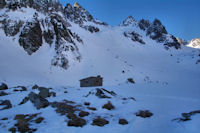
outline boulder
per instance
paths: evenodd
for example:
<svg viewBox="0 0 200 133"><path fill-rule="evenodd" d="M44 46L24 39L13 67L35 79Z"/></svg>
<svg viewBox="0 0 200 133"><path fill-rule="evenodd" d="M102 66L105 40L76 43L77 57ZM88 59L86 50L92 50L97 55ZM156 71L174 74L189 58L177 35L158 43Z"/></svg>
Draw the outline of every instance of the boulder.
<svg viewBox="0 0 200 133"><path fill-rule="evenodd" d="M108 110L111 110L115 108L110 101L108 103L102 106L102 108L104 108Z"/></svg>
<svg viewBox="0 0 200 133"><path fill-rule="evenodd" d="M36 123L38 124L42 122L44 119L43 117L40 117L36 119L35 122Z"/></svg>
<svg viewBox="0 0 200 133"><path fill-rule="evenodd" d="M93 121L92 125L94 125L102 127L107 124L109 124L109 120L108 122L106 119L98 117L99 118L95 118Z"/></svg>
<svg viewBox="0 0 200 133"><path fill-rule="evenodd" d="M119 124L124 125L128 124L128 121L125 119L119 119Z"/></svg>
<svg viewBox="0 0 200 133"><path fill-rule="evenodd" d="M9 94L3 91L1 91L0 94L0 96L4 96Z"/></svg>
<svg viewBox="0 0 200 133"><path fill-rule="evenodd" d="M76 117L68 121L68 126L80 127L84 127L82 126L86 125L86 120L83 119L78 117Z"/></svg>
<svg viewBox="0 0 200 133"><path fill-rule="evenodd" d="M67 114L67 116L69 119L73 119L77 117L74 113L71 112Z"/></svg>
<svg viewBox="0 0 200 133"><path fill-rule="evenodd" d="M46 98L50 96L49 89L44 87L40 87L37 89L41 92L39 92L39 96L43 97L41 98Z"/></svg>
<svg viewBox="0 0 200 133"><path fill-rule="evenodd" d="M10 101L8 100L1 100L0 103L0 105L6 106L0 109L0 110L4 110L7 109L12 108L12 105Z"/></svg>
<svg viewBox="0 0 200 133"><path fill-rule="evenodd" d="M48 106L49 104L48 100L45 99L39 95L38 95L33 92L31 92L28 96L30 100L34 105L37 109L44 108Z"/></svg>
<svg viewBox="0 0 200 133"><path fill-rule="evenodd" d="M150 117L154 114L152 113L148 110L143 110L145 111L141 110L135 114L137 115L135 116L139 116L143 118L144 118Z"/></svg>
<svg viewBox="0 0 200 133"><path fill-rule="evenodd" d="M134 84L136 82L132 79L134 78L128 78L128 80L127 78L128 82Z"/></svg>
<svg viewBox="0 0 200 133"><path fill-rule="evenodd" d="M82 112L79 112L79 116L82 117L88 116L89 114L89 112L84 111L80 111Z"/></svg>
<svg viewBox="0 0 200 133"><path fill-rule="evenodd" d="M96 91L95 95L100 98L112 98L106 95L105 94L102 90L102 89L97 88Z"/></svg>
<svg viewBox="0 0 200 133"><path fill-rule="evenodd" d="M35 85L31 88L34 89L38 89L39 88L38 85Z"/></svg>
<svg viewBox="0 0 200 133"><path fill-rule="evenodd" d="M1 83L0 86L0 90L7 90L8 88L8 87L5 83Z"/></svg>
<svg viewBox="0 0 200 133"><path fill-rule="evenodd" d="M84 102L84 105L89 106L90 104L90 102Z"/></svg>

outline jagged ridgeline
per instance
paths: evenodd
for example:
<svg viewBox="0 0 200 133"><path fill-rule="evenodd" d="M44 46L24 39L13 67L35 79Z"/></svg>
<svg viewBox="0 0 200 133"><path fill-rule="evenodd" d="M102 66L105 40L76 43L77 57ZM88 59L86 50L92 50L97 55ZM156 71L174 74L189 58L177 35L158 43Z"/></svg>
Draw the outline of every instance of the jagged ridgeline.
<svg viewBox="0 0 200 133"><path fill-rule="evenodd" d="M101 29L102 26L106 28L108 25L105 23L93 18L93 17L90 13L77 3L73 5L68 4L64 7L58 0L1 0L0 3L1 14L0 19L0 27L4 32L6 36L13 37L17 40L19 44L30 56L40 49L40 47L47 44L55 50L51 63L54 66L58 66L65 69L69 67L71 62L79 62L82 60L82 56L80 52L80 46L84 44L84 39L81 38L81 33L77 32L77 30L73 31L75 25L82 29L91 33L98 33ZM168 34L165 28L157 18L152 22L143 19L139 21L136 20L131 16L124 20L120 26L121 27L130 27L121 35L130 38L135 42L138 42L142 44L147 44L144 40L146 37L164 45L166 49L173 47L179 50L180 46L177 40L173 35ZM141 32L145 33L145 35L140 35ZM106 29L111 30L110 27Z"/></svg>
<svg viewBox="0 0 200 133"><path fill-rule="evenodd" d="M144 32L145 32L145 36L146 36L154 40L158 43L160 43L164 45L166 49L170 49L168 48L173 47L180 50L181 46L177 39L172 35L168 34L167 30L165 28L160 21L161 20L156 19L152 22L151 22L148 20L142 19L139 21L135 20L132 16L129 16L128 18L123 21L120 25L120 26L129 27L134 27L138 28ZM124 36L132 39L133 41L138 42L142 44L146 44L145 43L143 40L142 35L139 34L134 31L135 29L133 28L129 28L132 30L128 30L124 32Z"/></svg>
<svg viewBox="0 0 200 133"><path fill-rule="evenodd" d="M84 22L92 22L98 25L106 25L105 23L95 20L86 10L76 3L76 6L71 6L73 5L68 4L64 7L56 0L0 0L0 9L6 10L4 14L0 17L0 21L1 27L4 31L7 36L14 37L18 37L19 45L23 47L26 52L31 55L35 52L45 43L55 47L55 54L52 60L52 65L61 67L65 69L69 68L69 57L75 61L80 62L81 60L81 55L79 51L78 45L83 44L82 40L77 33L72 32L70 29L71 25L70 22L74 23L79 24L80 27L85 29L92 33L95 32L99 32L99 28L89 25L84 24ZM26 16L28 13L28 17L22 18L17 16L22 14ZM13 18L8 15L12 13L16 13ZM30 18L30 13L32 15Z"/></svg>

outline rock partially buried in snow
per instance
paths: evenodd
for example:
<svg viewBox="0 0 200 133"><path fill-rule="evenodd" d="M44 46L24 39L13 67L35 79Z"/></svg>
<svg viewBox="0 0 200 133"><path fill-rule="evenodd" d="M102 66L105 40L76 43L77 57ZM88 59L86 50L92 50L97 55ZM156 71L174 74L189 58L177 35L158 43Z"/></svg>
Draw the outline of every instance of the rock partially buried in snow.
<svg viewBox="0 0 200 133"><path fill-rule="evenodd" d="M8 87L5 83L1 83L0 88L0 90L7 90L8 88Z"/></svg>
<svg viewBox="0 0 200 133"><path fill-rule="evenodd" d="M16 89L13 90L14 91L16 92L21 91L19 92L27 91L27 88L23 86L18 86L14 88L16 88ZM19 89L17 89L17 88L21 88Z"/></svg>
<svg viewBox="0 0 200 133"><path fill-rule="evenodd" d="M128 124L128 121L125 119L119 119L119 124L124 125Z"/></svg>
<svg viewBox="0 0 200 133"><path fill-rule="evenodd" d="M135 84L135 80L134 82L133 78L129 78L126 80L130 83Z"/></svg>
<svg viewBox="0 0 200 133"><path fill-rule="evenodd" d="M36 119L35 122L36 123L38 124L42 122L44 119L43 117L40 117Z"/></svg>
<svg viewBox="0 0 200 133"><path fill-rule="evenodd" d="M191 116L192 116L196 114L200 114L200 110L195 110L197 111L192 111L188 113L184 113L180 114L182 115L182 118L177 118L172 120L172 121L177 120L179 122L183 121L187 121L191 120Z"/></svg>
<svg viewBox="0 0 200 133"><path fill-rule="evenodd" d="M56 108L56 112L62 114L60 115L64 115L68 113L74 113L75 109L76 110L75 106L70 105L65 102L55 102L51 103L51 106L54 108Z"/></svg>
<svg viewBox="0 0 200 133"><path fill-rule="evenodd" d="M154 114L152 113L148 110L143 110L145 111L141 110L135 114L137 115L135 116L139 116L143 118L144 118L150 117Z"/></svg>
<svg viewBox="0 0 200 133"><path fill-rule="evenodd" d="M92 125L94 125L103 127L104 125L109 124L109 120L108 122L106 119L98 117L99 118L95 118L93 121Z"/></svg>
<svg viewBox="0 0 200 133"><path fill-rule="evenodd" d="M95 111L98 110L94 107L86 107L90 110Z"/></svg>
<svg viewBox="0 0 200 133"><path fill-rule="evenodd" d="M31 92L28 97L29 97L29 99L34 105L37 109L44 108L48 106L49 104L48 100L45 99L38 95L33 92Z"/></svg>
<svg viewBox="0 0 200 133"><path fill-rule="evenodd" d="M39 92L39 96L43 97L41 98L46 98L50 96L49 89L44 87L40 87L37 89L41 92Z"/></svg>
<svg viewBox="0 0 200 133"><path fill-rule="evenodd" d="M97 88L96 90L96 94L95 95L100 98L112 98L106 95L105 94L102 90L102 89Z"/></svg>
<svg viewBox="0 0 200 133"><path fill-rule="evenodd" d="M88 102L84 102L84 105L89 106L91 104Z"/></svg>
<svg viewBox="0 0 200 133"><path fill-rule="evenodd" d="M83 119L79 117L76 117L68 121L68 126L82 127L85 125L86 125L86 120Z"/></svg>
<svg viewBox="0 0 200 133"><path fill-rule="evenodd" d="M1 100L0 103L0 105L6 106L2 108L0 110L3 110L12 108L12 105L10 101L8 100Z"/></svg>
<svg viewBox="0 0 200 133"><path fill-rule="evenodd" d="M18 121L17 122L14 126L9 129L9 131L16 133L14 132L18 131L22 133L28 132L29 133L35 132L37 129L35 128L28 127L33 124L31 123L34 122L38 124L38 123L42 122L44 118L41 117L37 118L38 114L29 114L25 115L23 114L19 114L15 116L14 120Z"/></svg>
<svg viewBox="0 0 200 133"><path fill-rule="evenodd" d="M38 87L38 85L34 85L32 88L33 89L37 89Z"/></svg>
<svg viewBox="0 0 200 133"><path fill-rule="evenodd" d="M27 101L28 103L29 97L26 97L18 104L20 105L25 104Z"/></svg>
<svg viewBox="0 0 200 133"><path fill-rule="evenodd" d="M104 104L102 108L109 110L111 110L115 108L110 101L106 104L105 105Z"/></svg>
<svg viewBox="0 0 200 133"><path fill-rule="evenodd" d="M4 96L9 94L3 91L1 91L0 94L0 96Z"/></svg>
<svg viewBox="0 0 200 133"><path fill-rule="evenodd" d="M79 114L80 117L84 117L89 115L89 112L83 111L82 110Z"/></svg>

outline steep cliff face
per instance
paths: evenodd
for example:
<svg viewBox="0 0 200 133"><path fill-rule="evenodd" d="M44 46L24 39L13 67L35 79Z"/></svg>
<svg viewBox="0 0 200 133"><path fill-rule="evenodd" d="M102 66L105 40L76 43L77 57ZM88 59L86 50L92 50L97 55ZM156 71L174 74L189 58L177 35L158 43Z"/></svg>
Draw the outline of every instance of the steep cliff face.
<svg viewBox="0 0 200 133"><path fill-rule="evenodd" d="M39 20L38 22L37 18L32 19L34 20L27 21L22 30L19 37L19 42L20 46L22 46L26 52L30 55L35 52L40 48L41 45L42 47L42 29L41 31Z"/></svg>
<svg viewBox="0 0 200 133"><path fill-rule="evenodd" d="M81 57L80 53L77 45L83 43L82 39L81 39L77 33L73 33L70 29L71 25L65 17L63 12L62 7L57 1L49 1L45 0L41 1L35 0L28 0L20 1L8 0L7 3L1 1L2 12L0 17L0 21L1 27L6 35L7 36L13 37L18 39L19 45L23 47L26 52L31 55L38 51L40 47L46 43L55 48L55 54L52 58L52 65L61 67L65 69L69 67L68 55L73 55L74 60L80 63ZM5 12L2 11L5 10Z"/></svg>

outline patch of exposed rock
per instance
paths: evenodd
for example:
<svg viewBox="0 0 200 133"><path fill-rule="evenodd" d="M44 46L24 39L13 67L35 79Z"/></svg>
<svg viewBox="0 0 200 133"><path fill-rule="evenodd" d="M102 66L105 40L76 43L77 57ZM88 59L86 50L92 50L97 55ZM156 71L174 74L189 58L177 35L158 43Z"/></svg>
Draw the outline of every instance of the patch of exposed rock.
<svg viewBox="0 0 200 133"><path fill-rule="evenodd" d="M113 104L109 101L108 103L103 105L102 108L109 110L111 110L115 109L114 105L111 105Z"/></svg>
<svg viewBox="0 0 200 133"><path fill-rule="evenodd" d="M119 122L118 123L122 125L127 125L128 123L129 122L125 119L119 119Z"/></svg>
<svg viewBox="0 0 200 133"><path fill-rule="evenodd" d="M0 105L3 106L4 106L4 107L0 109L1 110L9 109L12 108L12 105L10 101L8 100L0 100Z"/></svg>
<svg viewBox="0 0 200 133"><path fill-rule="evenodd" d="M39 95L33 92L31 92L28 96L29 99L34 105L37 109L44 108L48 106L49 104L48 100L47 100Z"/></svg>
<svg viewBox="0 0 200 133"><path fill-rule="evenodd" d="M54 108L56 108L56 112L62 115L67 115L65 114L72 113L73 114L77 109L76 110L76 106L71 105L65 102L55 102L51 103L51 106Z"/></svg>
<svg viewBox="0 0 200 133"><path fill-rule="evenodd" d="M35 52L40 48L41 45L42 47L42 32L39 21L38 21L37 17L30 21L27 21L24 27L23 28L21 33L19 37L19 44L24 48L26 52L30 55Z"/></svg>
<svg viewBox="0 0 200 133"><path fill-rule="evenodd" d="M5 83L1 83L0 86L0 90L7 90L8 88L8 87Z"/></svg>
<svg viewBox="0 0 200 133"><path fill-rule="evenodd" d="M145 44L146 43L142 40L142 36L137 33L133 31L129 32L124 32L124 36L127 37L131 38L133 40L131 41L138 42L141 44Z"/></svg>
<svg viewBox="0 0 200 133"><path fill-rule="evenodd" d="M197 111L192 111L188 113L184 113L180 114L183 116L180 118L173 119L173 120L177 120L179 122L183 121L187 121L191 120L191 116L198 114L200 114L200 110L195 110Z"/></svg>
<svg viewBox="0 0 200 133"><path fill-rule="evenodd" d="M0 96L5 96L9 94L3 91L0 91Z"/></svg>
<svg viewBox="0 0 200 133"><path fill-rule="evenodd" d="M139 116L143 118L145 118L150 117L154 114L152 113L148 110L141 110L137 112L136 115L137 116Z"/></svg>
<svg viewBox="0 0 200 133"><path fill-rule="evenodd" d="M82 117L88 116L89 114L89 112L85 111L81 111L80 113L79 111L79 116Z"/></svg>
<svg viewBox="0 0 200 133"><path fill-rule="evenodd" d="M86 125L86 120L83 119L79 117L76 117L72 118L72 119L68 121L68 126L80 127L84 127L82 126Z"/></svg>
<svg viewBox="0 0 200 133"><path fill-rule="evenodd" d="M93 120L92 126L93 125L94 125L102 127L107 124L109 124L109 120L108 122L106 119L99 117L94 119Z"/></svg>
<svg viewBox="0 0 200 133"><path fill-rule="evenodd" d="M37 124L41 123L44 119L43 117L38 117L37 118L38 114L29 114L25 115L23 114L19 114L15 116L14 120L18 121L17 122L14 126L9 129L9 131L14 132L16 132L17 131L22 133L29 132L29 133L34 132L38 129L35 128L31 128L30 125L32 125L33 122Z"/></svg>

